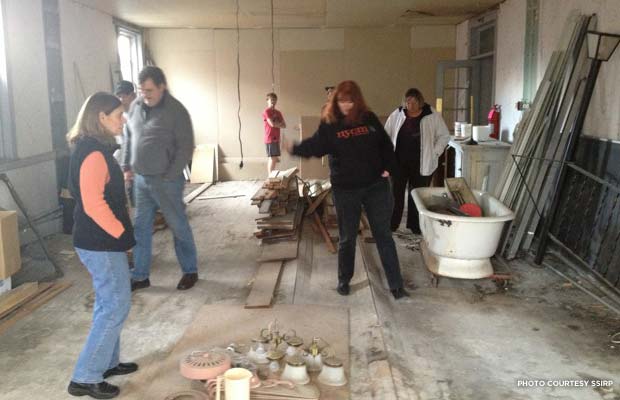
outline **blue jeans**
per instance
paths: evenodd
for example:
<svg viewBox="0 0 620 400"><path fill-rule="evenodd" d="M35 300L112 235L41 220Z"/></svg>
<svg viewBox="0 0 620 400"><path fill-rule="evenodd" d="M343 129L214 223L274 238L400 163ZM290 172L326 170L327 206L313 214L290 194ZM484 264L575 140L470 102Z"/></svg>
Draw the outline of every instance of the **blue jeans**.
<svg viewBox="0 0 620 400"><path fill-rule="evenodd" d="M77 383L97 383L103 381L103 374L107 369L115 367L119 364L120 340L120 335L124 322L128 315L131 304L131 295L129 269L126 252L111 252L93 251L75 248L81 262L85 265L92 277L95 299L92 325L85 345L79 357L71 380Z"/></svg>
<svg viewBox="0 0 620 400"><path fill-rule="evenodd" d="M381 178L379 181L363 188L355 189L345 189L333 187L333 196L336 209L339 229L338 274L339 282L349 283L353 276L356 246L362 208L364 207L380 257L390 289L403 288L403 283L397 253L390 226L394 202L388 178Z"/></svg>
<svg viewBox="0 0 620 400"><path fill-rule="evenodd" d="M134 268L132 274L133 280L144 280L149 278L152 255L152 241L154 217L157 209L161 209L167 223L173 233L175 250L183 274L197 273L197 253L193 235L185 210L183 199L184 177L180 175L172 180L165 180L159 176L147 176L135 174L134 179L135 211L134 234L137 243L133 251L134 261Z"/></svg>

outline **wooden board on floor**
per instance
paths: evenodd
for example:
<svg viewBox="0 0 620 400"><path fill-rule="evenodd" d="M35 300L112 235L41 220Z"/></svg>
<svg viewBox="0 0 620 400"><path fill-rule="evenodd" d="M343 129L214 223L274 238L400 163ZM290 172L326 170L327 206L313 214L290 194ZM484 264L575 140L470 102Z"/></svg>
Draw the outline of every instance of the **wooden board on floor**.
<svg viewBox="0 0 620 400"><path fill-rule="evenodd" d="M27 282L5 293L0 296L0 318L1 318L38 293L38 282Z"/></svg>
<svg viewBox="0 0 620 400"><path fill-rule="evenodd" d="M39 289L36 295L28 301L17 308L0 320L0 335L4 332L18 321L31 313L35 310L43 305L60 293L71 286L72 282L61 281L60 282L46 283L39 284Z"/></svg>
<svg viewBox="0 0 620 400"><path fill-rule="evenodd" d="M179 363L185 356L193 351L207 350L213 347L226 347L231 343L250 344L252 338L258 335L261 330L277 318L282 333L294 329L307 345L313 337L321 337L333 348L337 356L343 360L346 376L350 380L349 343L349 313L347 307L329 307L313 305L277 305L269 309L244 309L242 305L218 305L204 305L197 313L194 320L166 358L158 362L153 362L137 374L130 376L128 384L140 391L137 398L150 400L163 399L173 393L186 390L196 390L204 392L204 384L199 381L190 381L179 374ZM340 400L349 399L350 392L348 384L342 387L330 387L317 383L317 373L311 373L312 384L317 385L321 392L321 399Z"/></svg>
<svg viewBox="0 0 620 400"><path fill-rule="evenodd" d="M271 306L272 301L275 290L278 284L283 262L284 261L274 261L270 262L265 262L260 264L253 281L251 292L246 300L245 308L267 308Z"/></svg>
<svg viewBox="0 0 620 400"><path fill-rule="evenodd" d="M194 200L195 198L201 194L212 185L214 184L212 183L205 183L184 197L184 203L188 204Z"/></svg>
<svg viewBox="0 0 620 400"><path fill-rule="evenodd" d="M259 262L265 262L279 260L286 260L293 259L297 258L299 242L298 238L297 240L286 241L273 243L262 243L260 247L261 247L261 253L257 260Z"/></svg>

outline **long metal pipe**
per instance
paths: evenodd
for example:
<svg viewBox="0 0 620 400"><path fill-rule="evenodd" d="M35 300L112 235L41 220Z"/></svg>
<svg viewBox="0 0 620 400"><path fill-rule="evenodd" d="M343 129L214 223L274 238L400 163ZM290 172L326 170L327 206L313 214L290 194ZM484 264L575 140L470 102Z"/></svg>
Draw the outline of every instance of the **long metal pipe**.
<svg viewBox="0 0 620 400"><path fill-rule="evenodd" d="M0 179L4 182L8 189L14 201L24 216L29 226L34 233L47 258L53 266L55 270L57 279L64 276L63 272L59 265L55 262L48 250L43 239L38 230L33 223L28 215L26 208L24 204L16 191L13 186L10 180L6 174L0 174Z"/></svg>

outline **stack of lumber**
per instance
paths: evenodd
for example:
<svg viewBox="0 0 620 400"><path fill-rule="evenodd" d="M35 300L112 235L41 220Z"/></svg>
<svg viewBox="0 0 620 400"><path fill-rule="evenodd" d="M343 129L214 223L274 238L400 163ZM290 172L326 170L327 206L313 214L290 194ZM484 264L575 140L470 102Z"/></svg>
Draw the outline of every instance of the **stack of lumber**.
<svg viewBox="0 0 620 400"><path fill-rule="evenodd" d="M259 206L259 213L264 214L269 214L272 216L281 216L285 215L295 207L299 197L298 185L296 176L297 172L297 168L293 168L285 171L274 170L270 175L263 185L252 197L252 204Z"/></svg>
<svg viewBox="0 0 620 400"><path fill-rule="evenodd" d="M576 16L565 29L564 44L560 46L561 50L553 53L544 76L539 86L532 105L526 112L514 132L515 141L512 147L510 156L495 192L496 197L515 212L516 217L504 236L500 252L508 259L514 259L520 252L529 250L540 222L540 215L549 205L560 164L566 150L571 129L578 116L579 105L583 101L584 81L589 65L586 61L587 50L585 44L586 32L592 16Z"/></svg>
<svg viewBox="0 0 620 400"><path fill-rule="evenodd" d="M304 207L299 195L298 181L296 176L297 172L297 168L293 168L285 171L273 171L263 185L252 198L252 204L259 206L259 214L270 214L267 216L256 218L257 229L254 233L254 236L264 241L277 240L296 240L303 215Z"/></svg>

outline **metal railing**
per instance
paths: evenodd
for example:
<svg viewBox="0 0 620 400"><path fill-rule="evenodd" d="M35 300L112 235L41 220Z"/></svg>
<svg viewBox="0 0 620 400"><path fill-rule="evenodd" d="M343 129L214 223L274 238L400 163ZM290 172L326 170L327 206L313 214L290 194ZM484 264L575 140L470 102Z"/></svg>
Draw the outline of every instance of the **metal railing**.
<svg viewBox="0 0 620 400"><path fill-rule="evenodd" d="M620 290L620 184L606 181L571 162L567 162L567 182L561 193L561 198L555 218L551 223L549 238L552 242L564 249L574 259L593 273L604 279L612 287Z"/></svg>
<svg viewBox="0 0 620 400"><path fill-rule="evenodd" d="M523 156L513 155L513 162L517 165L518 171L530 202L534 205L536 213L543 219L543 209L547 206L545 218L553 218L547 235L548 239L570 256L571 261L578 263L620 296L620 183L607 181L578 166L573 162L568 162ZM566 175L556 213L544 203L550 199L539 199L534 196L516 159L530 159L562 165L566 168ZM538 240L546 240L541 236L544 232L538 232ZM550 179L557 180L557 170L555 176L549 176Z"/></svg>

